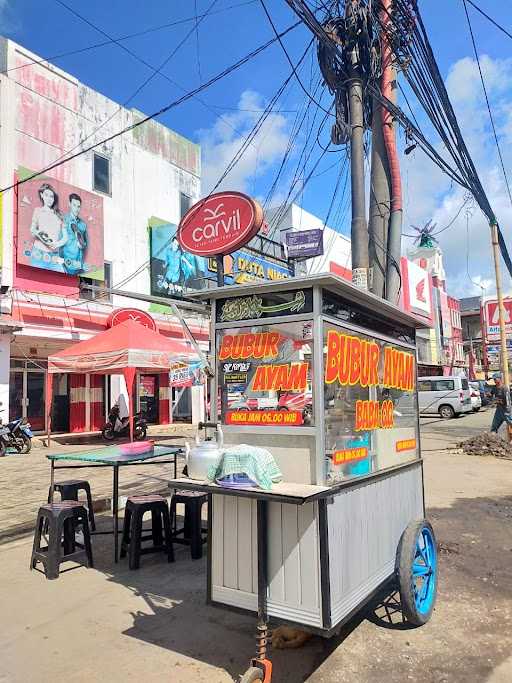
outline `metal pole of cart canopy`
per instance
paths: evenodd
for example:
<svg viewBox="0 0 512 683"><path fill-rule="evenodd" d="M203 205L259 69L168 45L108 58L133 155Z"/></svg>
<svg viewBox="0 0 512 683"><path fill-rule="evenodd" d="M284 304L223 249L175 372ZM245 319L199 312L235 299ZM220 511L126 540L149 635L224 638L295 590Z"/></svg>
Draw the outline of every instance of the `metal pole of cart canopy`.
<svg viewBox="0 0 512 683"><path fill-rule="evenodd" d="M217 281L217 285L220 287L224 287L224 266L223 255L217 255L216 258Z"/></svg>

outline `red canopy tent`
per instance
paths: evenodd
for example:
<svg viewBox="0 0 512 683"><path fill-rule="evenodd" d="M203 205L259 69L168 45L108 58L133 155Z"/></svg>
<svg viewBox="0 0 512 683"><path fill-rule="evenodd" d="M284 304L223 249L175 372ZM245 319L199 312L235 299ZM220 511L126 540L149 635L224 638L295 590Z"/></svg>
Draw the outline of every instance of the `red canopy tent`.
<svg viewBox="0 0 512 683"><path fill-rule="evenodd" d="M52 426L50 421L53 389L53 373L104 374L124 374L129 400L130 422L130 439L133 440L133 401L134 381L137 372L166 371L178 364L201 361L198 355L186 342L167 338L133 320L127 320L85 341L74 344L55 355L48 358L48 377L46 396L46 405L48 424L48 440Z"/></svg>

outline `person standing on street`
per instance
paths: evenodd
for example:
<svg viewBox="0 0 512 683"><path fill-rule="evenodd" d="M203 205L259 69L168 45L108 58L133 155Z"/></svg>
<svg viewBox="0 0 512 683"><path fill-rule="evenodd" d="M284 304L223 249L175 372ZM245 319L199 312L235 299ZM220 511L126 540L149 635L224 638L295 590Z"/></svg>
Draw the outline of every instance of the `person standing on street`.
<svg viewBox="0 0 512 683"><path fill-rule="evenodd" d="M506 402L505 389L502 383L502 378L500 374L496 374L494 377L495 385L491 391L491 395L496 403L496 407L491 427L491 432L497 433L501 425L506 421L508 425L512 425L512 417L506 413Z"/></svg>

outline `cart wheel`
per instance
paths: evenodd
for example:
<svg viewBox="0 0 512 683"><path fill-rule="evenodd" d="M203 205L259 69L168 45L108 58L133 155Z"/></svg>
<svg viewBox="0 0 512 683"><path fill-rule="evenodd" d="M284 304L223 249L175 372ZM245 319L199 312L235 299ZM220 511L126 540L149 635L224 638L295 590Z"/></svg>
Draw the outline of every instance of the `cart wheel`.
<svg viewBox="0 0 512 683"><path fill-rule="evenodd" d="M421 626L429 620L433 611L437 594L437 549L435 537L432 527L427 520L414 521L407 527L402 536L399 546L397 556L399 586L401 598L402 611L408 622L416 626Z"/></svg>
<svg viewBox="0 0 512 683"><path fill-rule="evenodd" d="M263 675L264 677L263 671L259 668L251 666L242 676L239 683L251 683L259 681L263 681Z"/></svg>

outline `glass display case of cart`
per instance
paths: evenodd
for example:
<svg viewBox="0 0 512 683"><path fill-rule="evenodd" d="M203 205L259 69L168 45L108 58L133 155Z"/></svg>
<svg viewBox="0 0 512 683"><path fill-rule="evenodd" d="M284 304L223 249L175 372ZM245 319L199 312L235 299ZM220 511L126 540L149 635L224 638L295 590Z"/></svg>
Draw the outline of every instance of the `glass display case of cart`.
<svg viewBox="0 0 512 683"><path fill-rule="evenodd" d="M324 410L325 432L325 482L333 485L349 478L370 474L415 459L419 457L418 410L415 390L416 384L415 351L408 346L388 342L324 321Z"/></svg>
<svg viewBox="0 0 512 683"><path fill-rule="evenodd" d="M311 321L272 323L266 324L262 321L259 325L222 329L217 332L217 350L219 401L221 420L224 424L243 426L268 426L293 427L310 426L314 424L312 385L312 353L313 349L312 326Z"/></svg>

